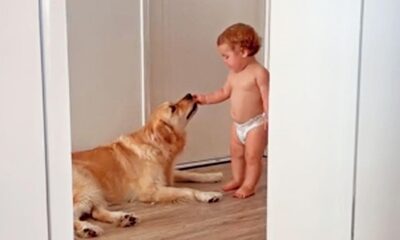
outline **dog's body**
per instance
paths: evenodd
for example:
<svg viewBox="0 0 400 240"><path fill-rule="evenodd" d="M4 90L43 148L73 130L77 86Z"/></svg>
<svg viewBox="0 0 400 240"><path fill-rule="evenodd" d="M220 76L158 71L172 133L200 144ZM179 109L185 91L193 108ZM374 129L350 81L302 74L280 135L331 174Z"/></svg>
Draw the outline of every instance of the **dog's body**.
<svg viewBox="0 0 400 240"><path fill-rule="evenodd" d="M94 219L105 222L114 223L122 227L133 226L137 221L136 216L132 213L119 212L106 210L108 203L120 203L138 200L144 202L174 202L184 200L195 200L203 202L215 202L222 198L222 194L218 192L204 192L188 188L173 188L174 181L210 182L216 182L222 180L222 173L204 173L184 172L175 170L175 161L177 156L183 149L186 143L185 132L185 126L196 111L197 106L190 93L181 100L175 104L165 103L158 107L153 113L151 118L145 126L136 132L121 137L116 141L108 145L85 151L73 153L73 191L74 213L74 228L77 235L81 237L94 237L102 233L102 228L80 219L83 214L90 214Z"/></svg>

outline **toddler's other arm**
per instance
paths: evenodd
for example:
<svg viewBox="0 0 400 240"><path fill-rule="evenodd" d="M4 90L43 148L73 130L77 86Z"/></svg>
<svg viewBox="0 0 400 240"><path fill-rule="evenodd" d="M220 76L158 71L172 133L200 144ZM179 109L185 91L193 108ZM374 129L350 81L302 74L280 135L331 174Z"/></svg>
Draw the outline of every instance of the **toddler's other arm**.
<svg viewBox="0 0 400 240"><path fill-rule="evenodd" d="M266 129L267 125L268 117L268 106L269 86L269 74L268 70L264 69L258 74L256 81L259 88L262 100L264 112L265 112L265 116L266 120L264 125L264 129Z"/></svg>

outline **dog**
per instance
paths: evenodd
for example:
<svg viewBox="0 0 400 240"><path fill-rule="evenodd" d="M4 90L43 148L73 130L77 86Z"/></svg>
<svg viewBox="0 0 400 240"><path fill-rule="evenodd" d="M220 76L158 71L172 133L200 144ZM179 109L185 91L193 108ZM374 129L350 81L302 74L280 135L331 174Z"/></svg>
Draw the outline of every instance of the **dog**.
<svg viewBox="0 0 400 240"><path fill-rule="evenodd" d="M114 224L121 227L127 227L135 225L138 221L137 216L133 213L118 211L111 211L107 209L108 204L120 204L125 202L138 201L150 203L187 201L189 200L210 203L219 201L222 197L221 192L206 192L188 188L179 188L173 187L174 181L207 182L216 182L221 181L223 176L221 172L209 173L199 173L175 170L175 162L178 155L183 151L186 141L186 134L185 127L197 111L197 104L191 93L187 95L176 103L166 102L157 107L144 127L132 133L119 137L115 142L89 150L72 153L73 187L74 229L76 235L85 238L95 237L100 235L104 232L100 227L85 220L82 216L90 216L95 220Z"/></svg>

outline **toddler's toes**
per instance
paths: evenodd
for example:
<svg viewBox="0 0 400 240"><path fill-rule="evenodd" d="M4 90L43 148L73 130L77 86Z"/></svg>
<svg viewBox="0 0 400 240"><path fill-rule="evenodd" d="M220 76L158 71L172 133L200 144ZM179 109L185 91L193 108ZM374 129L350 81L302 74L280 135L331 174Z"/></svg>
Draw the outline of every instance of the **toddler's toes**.
<svg viewBox="0 0 400 240"><path fill-rule="evenodd" d="M245 187L242 186L242 187L237 190L234 194L233 196L237 198L243 199L246 198L250 197L255 194L255 191L252 189Z"/></svg>

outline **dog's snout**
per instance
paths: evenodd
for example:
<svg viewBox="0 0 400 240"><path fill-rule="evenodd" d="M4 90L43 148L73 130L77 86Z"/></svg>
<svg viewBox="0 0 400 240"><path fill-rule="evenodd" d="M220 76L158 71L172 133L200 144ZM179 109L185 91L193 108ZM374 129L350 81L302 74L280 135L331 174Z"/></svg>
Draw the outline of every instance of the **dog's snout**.
<svg viewBox="0 0 400 240"><path fill-rule="evenodd" d="M187 96L184 97L185 100L193 100L193 96L189 93L185 95Z"/></svg>

